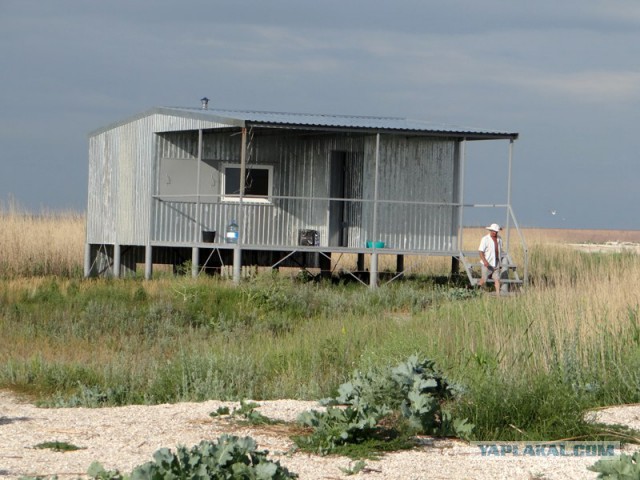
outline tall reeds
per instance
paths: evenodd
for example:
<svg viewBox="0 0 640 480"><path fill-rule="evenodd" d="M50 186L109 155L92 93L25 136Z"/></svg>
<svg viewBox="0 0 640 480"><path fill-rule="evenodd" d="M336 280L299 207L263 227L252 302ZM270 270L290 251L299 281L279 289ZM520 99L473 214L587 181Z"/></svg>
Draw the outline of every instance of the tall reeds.
<svg viewBox="0 0 640 480"><path fill-rule="evenodd" d="M56 212L44 210L37 214L30 213L15 202L11 201L4 203L0 201L0 278L15 278L21 276L33 276L52 275L69 277L76 276L82 272L83 264L84 238L85 224L84 215L76 212Z"/></svg>

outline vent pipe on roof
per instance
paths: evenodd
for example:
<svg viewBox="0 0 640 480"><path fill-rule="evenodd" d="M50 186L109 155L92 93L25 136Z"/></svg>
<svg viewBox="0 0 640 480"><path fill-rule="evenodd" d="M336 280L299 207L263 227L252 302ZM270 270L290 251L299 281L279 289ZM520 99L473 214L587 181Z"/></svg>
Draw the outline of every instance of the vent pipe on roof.
<svg viewBox="0 0 640 480"><path fill-rule="evenodd" d="M209 100L207 97L203 97L201 100L201 108L204 110L208 109L208 104Z"/></svg>

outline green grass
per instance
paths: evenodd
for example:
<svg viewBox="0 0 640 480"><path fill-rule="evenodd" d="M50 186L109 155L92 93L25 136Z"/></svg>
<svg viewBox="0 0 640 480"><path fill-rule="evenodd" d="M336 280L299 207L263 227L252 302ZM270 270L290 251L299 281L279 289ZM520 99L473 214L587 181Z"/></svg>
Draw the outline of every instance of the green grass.
<svg viewBox="0 0 640 480"><path fill-rule="evenodd" d="M628 254L582 254L564 249L532 249L532 286L523 295L505 299L477 294L454 283L449 285L425 279L394 283L374 292L358 284L305 283L265 273L236 287L215 278L165 278L148 282L138 279L111 281L55 278L0 280L0 387L28 395L44 405L94 406L192 401L214 398L224 400L292 398L318 399L333 395L354 370L393 365L415 353L434 359L450 379L467 387L463 402L456 406L476 427L475 436L482 440L549 439L598 434L582 420L582 411L591 407L640 401L640 323L636 286L640 278L640 259Z"/></svg>

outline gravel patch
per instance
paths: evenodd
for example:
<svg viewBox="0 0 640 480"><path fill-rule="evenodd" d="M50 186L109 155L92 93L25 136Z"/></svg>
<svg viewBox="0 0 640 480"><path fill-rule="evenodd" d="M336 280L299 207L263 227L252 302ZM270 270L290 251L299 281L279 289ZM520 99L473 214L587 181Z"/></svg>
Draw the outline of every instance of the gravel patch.
<svg viewBox="0 0 640 480"><path fill-rule="evenodd" d="M582 252L597 253L620 253L625 252L636 253L640 253L640 244L628 242L606 242L604 243L568 244L570 246Z"/></svg>
<svg viewBox="0 0 640 480"><path fill-rule="evenodd" d="M87 408L41 408L22 402L10 393L0 391L0 478L19 478L23 476L57 476L61 479L83 477L92 461L100 461L105 468L129 472L136 466L151 460L154 452L163 446L174 450L177 445L193 446L204 440L214 440L224 433L255 438L259 449L268 449L270 457L299 475L300 480L311 479L454 479L494 480L499 479L595 479L598 475L587 470L598 458L569 456L483 456L478 446L455 440L423 438L420 446L413 450L387 454L379 461L366 461L366 469L355 475L347 475L343 470L354 466L349 458L333 456L323 457L297 452L289 438L290 428L281 426L243 426L224 417L212 418L208 415L222 406L239 408L238 402L209 401L198 403L184 403L149 406L133 406L91 409ZM270 418L293 422L302 411L323 408L316 402L291 400L258 401L259 406L256 410ZM598 421L611 424L617 423L640 429L640 405L601 409L593 414ZM38 444L51 441L68 442L82 449L65 453L33 448ZM626 446L625 451L632 452L637 446Z"/></svg>

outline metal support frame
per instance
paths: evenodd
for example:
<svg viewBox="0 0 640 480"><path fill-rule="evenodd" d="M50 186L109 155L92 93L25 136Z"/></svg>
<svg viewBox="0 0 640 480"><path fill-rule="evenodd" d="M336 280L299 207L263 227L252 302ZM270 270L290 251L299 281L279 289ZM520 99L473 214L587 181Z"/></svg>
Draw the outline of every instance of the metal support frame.
<svg viewBox="0 0 640 480"><path fill-rule="evenodd" d="M241 278L242 256L242 242L244 230L244 217L243 198L245 194L245 184L247 156L247 131L246 127L242 127L241 144L240 173L240 184L239 201L238 220L239 229L237 243L234 247L233 262L233 283L237 285L240 283Z"/></svg>
<svg viewBox="0 0 640 480"><path fill-rule="evenodd" d="M512 165L514 145L514 141L512 138L509 143L508 164L507 203L509 207L509 211L507 213L505 223L506 234L505 237L505 247L507 251L509 251L510 239L510 216L514 214L511 209L511 195L512 173Z"/></svg>
<svg viewBox="0 0 640 480"><path fill-rule="evenodd" d="M205 269L210 260L214 254L215 253L217 253L221 268L225 266L222 256L220 253L220 249L216 247L212 248L211 247L211 251L204 262L202 262L200 268L199 266L198 275L202 273Z"/></svg>
<svg viewBox="0 0 640 480"><path fill-rule="evenodd" d="M91 275L91 270L92 266L91 259L91 245L87 242L85 243L84 260L84 277L87 278Z"/></svg>
<svg viewBox="0 0 640 480"><path fill-rule="evenodd" d="M152 277L153 272L152 253L152 246L149 244L145 246L145 267L144 278L149 281Z"/></svg>
<svg viewBox="0 0 640 480"><path fill-rule="evenodd" d="M114 246L113 272L114 277L116 278L120 278L121 274L121 245L116 243Z"/></svg>
<svg viewBox="0 0 640 480"><path fill-rule="evenodd" d="M380 139L380 133L376 133L375 156L374 190L372 235L374 240L373 249L373 253L371 254L369 286L372 290L378 287L378 256L375 245L375 239L377 239L377 231L378 227L377 222L378 198L379 176L379 161Z"/></svg>
<svg viewBox="0 0 640 480"><path fill-rule="evenodd" d="M197 247L193 247L192 249L191 270L191 274L193 278L197 277L199 272L199 248Z"/></svg>
<svg viewBox="0 0 640 480"><path fill-rule="evenodd" d="M196 218L194 224L194 230L193 234L196 242L200 239L202 226L201 221L201 194L200 189L201 167L203 156L203 129L198 129L198 145L197 158L196 181Z"/></svg>
<svg viewBox="0 0 640 480"><path fill-rule="evenodd" d="M463 241L463 232L464 210L463 206L464 202L465 175L466 167L466 137L459 144L458 160L460 165L459 172L459 185L457 202L459 203L458 214L458 249L462 251Z"/></svg>
<svg viewBox="0 0 640 480"><path fill-rule="evenodd" d="M198 145L197 158L196 181L196 217L194 223L194 228L193 237L196 242L199 241L201 234L201 205L200 188L201 166L203 155L203 130L198 128ZM199 272L199 248L195 245L192 249L192 255L191 274L193 278L197 277Z"/></svg>
<svg viewBox="0 0 640 480"><path fill-rule="evenodd" d="M106 266L100 270L96 272L96 276L109 275L106 273L110 271L113 276L113 257L109 255L108 248L108 244L99 244L97 252L92 261L91 260L91 248L97 245L87 243L85 254L86 256L89 249L89 265L85 264L85 271L87 271L89 276L91 276L97 263L101 253L103 254L102 257L107 259ZM88 260L85 258L85 262Z"/></svg>

